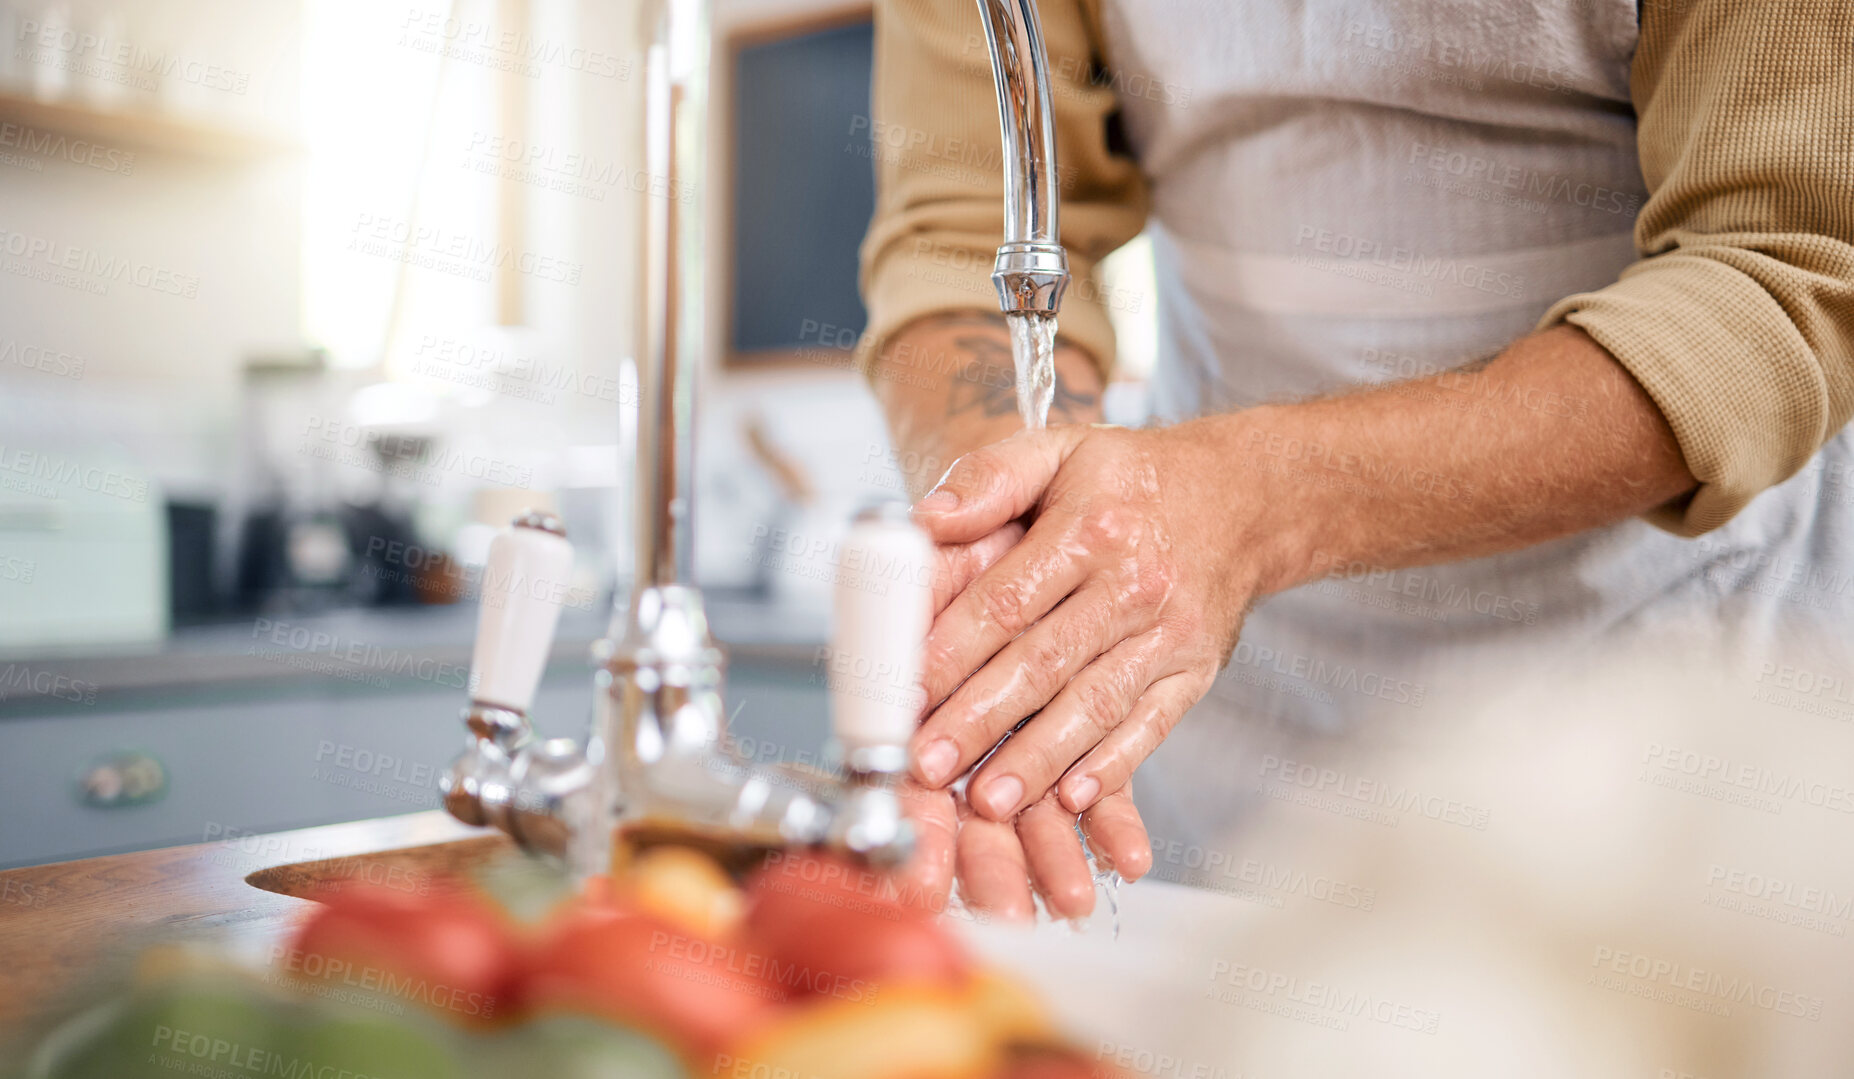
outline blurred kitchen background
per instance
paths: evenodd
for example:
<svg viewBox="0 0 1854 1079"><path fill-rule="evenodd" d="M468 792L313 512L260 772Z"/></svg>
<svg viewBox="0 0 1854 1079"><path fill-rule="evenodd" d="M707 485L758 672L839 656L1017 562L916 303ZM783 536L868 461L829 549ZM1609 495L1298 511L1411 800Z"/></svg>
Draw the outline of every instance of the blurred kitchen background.
<svg viewBox="0 0 1854 1079"><path fill-rule="evenodd" d="M724 0L716 8L707 175L650 176L640 140L645 48L638 5L590 0L7 0L0 4L0 619L0 868L435 807L437 774L458 746L480 563L494 530L531 505L562 514L580 560L535 720L544 733L582 734L591 702L588 650L626 590L638 217L645 198L676 198L705 222L710 326L698 393L696 573L731 656L737 735L754 755L799 760L821 747L826 716L812 655L825 634L833 538L859 499L902 491L880 418L850 361L863 321L855 252L873 204L869 8L830 0ZM1127 359L1113 407L1136 411L1151 352L1146 257L1136 244L1111 265ZM973 267L975 305L988 303L987 267Z"/></svg>

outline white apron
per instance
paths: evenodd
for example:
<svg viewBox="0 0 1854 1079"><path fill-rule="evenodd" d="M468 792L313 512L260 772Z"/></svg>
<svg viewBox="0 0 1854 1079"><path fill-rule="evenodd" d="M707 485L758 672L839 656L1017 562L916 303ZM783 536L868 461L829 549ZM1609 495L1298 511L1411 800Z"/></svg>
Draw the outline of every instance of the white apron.
<svg viewBox="0 0 1854 1079"><path fill-rule="evenodd" d="M1153 186L1160 350L1150 409L1159 422L1446 370L1495 353L1526 332L1556 299L1609 284L1634 257L1630 231L1644 197L1627 80L1638 29L1635 0L1243 0L1105 0L1106 80L1117 89L1131 143ZM1686 541L1637 520L1504 556L1389 574L1363 565L1270 599L1250 616L1235 654L1215 687L1139 773L1135 791L1156 842L1177 848L1216 841L1262 796L1281 797L1284 753L1341 730L1389 739L1521 676L1575 676L1581 655L1683 626L1756 673L1780 632L1848 636L1854 619L1854 456L1845 431L1803 473L1761 496L1726 528ZM1574 424L1579 402L1568 398L1524 403ZM1439 392L1456 409L1485 407L1460 389ZM1447 478L1408 476L1411 489Z"/></svg>

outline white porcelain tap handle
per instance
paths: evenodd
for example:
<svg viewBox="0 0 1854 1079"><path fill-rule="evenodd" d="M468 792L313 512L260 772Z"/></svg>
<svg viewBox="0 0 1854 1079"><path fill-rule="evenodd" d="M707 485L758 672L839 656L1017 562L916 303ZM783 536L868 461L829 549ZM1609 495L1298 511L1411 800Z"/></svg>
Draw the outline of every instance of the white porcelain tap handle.
<svg viewBox="0 0 1854 1079"><path fill-rule="evenodd" d="M558 519L550 514L530 511L493 539L479 589L479 617L469 685L472 702L526 714L531 706L551 648L562 606L567 602L571 584L572 550Z"/></svg>
<svg viewBox="0 0 1854 1079"><path fill-rule="evenodd" d="M909 518L906 503L886 501L859 513L842 546L835 593L833 641L825 659L831 693L834 731L847 757L859 751L891 746L905 751L924 702L920 683L923 646L932 620L932 542Z"/></svg>

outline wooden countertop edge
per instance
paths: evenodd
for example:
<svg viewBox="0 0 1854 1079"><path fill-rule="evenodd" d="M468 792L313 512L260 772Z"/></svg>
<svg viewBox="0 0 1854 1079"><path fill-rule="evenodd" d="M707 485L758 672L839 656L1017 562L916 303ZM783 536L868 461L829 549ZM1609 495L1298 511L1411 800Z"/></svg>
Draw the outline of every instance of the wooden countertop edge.
<svg viewBox="0 0 1854 1079"><path fill-rule="evenodd" d="M199 939L225 933L248 944L255 938L276 939L307 906L309 901L253 886L245 878L263 869L309 861L354 860L340 867L343 877L361 880L385 877L399 870L399 861L374 857L409 848L482 840L506 842L485 831L458 823L440 810L259 835L231 836L219 841L26 867L0 872L0 1037L57 1007L74 987L102 972L127 965L143 944L175 936ZM482 850L483 842L465 843L459 849Z"/></svg>

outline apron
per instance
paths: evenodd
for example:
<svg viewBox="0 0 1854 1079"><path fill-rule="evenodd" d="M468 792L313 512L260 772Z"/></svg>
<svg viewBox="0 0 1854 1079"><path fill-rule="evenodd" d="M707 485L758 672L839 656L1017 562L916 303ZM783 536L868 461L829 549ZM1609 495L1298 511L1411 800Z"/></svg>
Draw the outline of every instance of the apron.
<svg viewBox="0 0 1854 1079"><path fill-rule="evenodd" d="M1635 0L1247 0L1104 0L1105 80L1116 88L1129 140L1152 184L1160 358L1149 387L1151 420L1163 422L1445 371L1500 352L1564 295L1605 287L1636 257L1630 233L1645 197L1627 81L1638 30ZM1334 734L1393 740L1524 678L1574 677L1582 658L1654 633L1720 648L1751 670L1780 656L1779 636L1848 637L1854 617L1854 455L1843 431L1799 475L1760 496L1726 527L1686 540L1634 520L1498 557L1392 572L1361 564L1269 599L1251 614L1223 675L1138 774L1136 796L1158 849L1216 843L1261 800L1293 787L1286 756ZM1573 423L1581 404L1570 397L1522 403ZM1445 384L1435 397L1465 414L1488 404ZM1410 475L1408 485L1453 481Z"/></svg>

